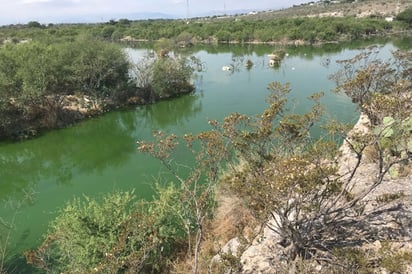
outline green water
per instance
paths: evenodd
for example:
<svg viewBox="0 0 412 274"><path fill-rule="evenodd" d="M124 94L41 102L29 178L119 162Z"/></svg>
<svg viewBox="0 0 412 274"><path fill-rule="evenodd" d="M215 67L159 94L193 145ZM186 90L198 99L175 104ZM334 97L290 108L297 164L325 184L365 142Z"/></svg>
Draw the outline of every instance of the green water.
<svg viewBox="0 0 412 274"><path fill-rule="evenodd" d="M305 98L314 92L325 91L326 96L322 100L327 110L327 117L351 123L357 121L358 113L348 98L341 94L335 94L328 91L335 85L326 77L338 69L335 60L350 58L358 52L356 46L346 47L332 45L322 48L313 48L309 47L288 49L288 55L277 69L269 68L267 55L274 49L268 46L254 48L234 47L197 49L193 54L204 62L206 70L198 74L195 81L197 89L194 94L148 106L141 106L125 111L117 111L78 124L70 128L48 132L35 139L17 143L0 143L0 221L10 222L15 215L14 229L8 250L10 269L23 273L32 271L24 265L21 255L23 251L38 245L47 229L47 225L66 202L76 196L86 195L93 196L114 190L134 190L141 198L150 198L152 194L151 184L159 174L160 168L158 161L137 152L136 140L150 140L153 129L181 134L209 129L207 119L221 119L232 112L239 112L251 115L261 112L265 107L264 99L267 95L267 84L274 81L290 82L293 91L290 95L292 109L298 112L302 112L310 108ZM382 56L388 56L390 51L396 47L389 43L384 46ZM248 71L243 64L248 57L255 65ZM222 71L222 66L233 64L235 68L232 72ZM137 59L142 50L132 51L133 58Z"/></svg>

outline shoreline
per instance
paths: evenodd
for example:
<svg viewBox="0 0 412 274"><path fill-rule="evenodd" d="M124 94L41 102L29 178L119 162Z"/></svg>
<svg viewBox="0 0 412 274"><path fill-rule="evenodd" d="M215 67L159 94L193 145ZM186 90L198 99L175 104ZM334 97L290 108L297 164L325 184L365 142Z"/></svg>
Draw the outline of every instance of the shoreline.
<svg viewBox="0 0 412 274"><path fill-rule="evenodd" d="M74 125L92 118L101 116L107 113L118 110L126 109L138 106L145 106L166 100L170 100L195 92L191 91L189 92L182 92L170 97L163 97L159 98L154 101L148 101L138 96L131 96L126 99L127 100L115 102L112 100L102 100L100 103L88 96L65 95L62 100L62 104L53 110L55 112L49 112L43 114L47 115L49 124L45 125L40 123L38 120L34 121L28 120L20 122L18 129L8 136L0 136L0 142L18 142L27 140L38 137L44 132L66 128L68 128Z"/></svg>
<svg viewBox="0 0 412 274"><path fill-rule="evenodd" d="M257 40L247 41L232 40L226 41L219 41L215 38L211 37L205 40L194 40L180 46L183 48L188 47L195 45L262 45L285 46L321 46L331 44L337 44L344 43L352 41L351 37L342 36L337 40L321 40L312 42L307 40L299 39L292 39L284 38L276 40L266 41L261 41ZM389 31L380 33L365 35L355 40L363 41L376 38L387 38L400 37L404 36L408 37L412 37L412 29L407 29L399 31ZM130 36L126 36L114 42L118 42L122 43L139 45L137 44L142 43L154 43L159 40L151 40L136 38Z"/></svg>

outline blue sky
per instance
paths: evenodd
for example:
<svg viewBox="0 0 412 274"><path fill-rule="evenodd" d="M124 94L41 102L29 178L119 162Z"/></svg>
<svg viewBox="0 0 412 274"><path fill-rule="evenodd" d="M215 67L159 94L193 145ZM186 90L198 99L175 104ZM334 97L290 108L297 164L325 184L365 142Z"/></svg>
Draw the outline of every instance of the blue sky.
<svg viewBox="0 0 412 274"><path fill-rule="evenodd" d="M191 17L214 14L221 14L226 10L227 12L241 10L258 10L277 9L289 7L295 4L305 3L310 0L203 0L0 0L0 25L9 24L26 23L29 21L38 21L42 23L83 22L96 22L122 18L136 19L129 17L134 14L159 13L176 17L185 17L187 13L187 1L189 2L189 16Z"/></svg>

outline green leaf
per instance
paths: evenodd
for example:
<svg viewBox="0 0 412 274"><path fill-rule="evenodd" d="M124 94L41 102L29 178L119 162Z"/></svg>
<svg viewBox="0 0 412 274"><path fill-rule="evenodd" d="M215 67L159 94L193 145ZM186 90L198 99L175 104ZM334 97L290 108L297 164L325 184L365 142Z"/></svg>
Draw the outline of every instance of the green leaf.
<svg viewBox="0 0 412 274"><path fill-rule="evenodd" d="M391 128L384 128L382 132L382 136L386 138L390 138L394 133L394 130Z"/></svg>
<svg viewBox="0 0 412 274"><path fill-rule="evenodd" d="M407 131L412 132L412 117L410 117L408 118L403 121L402 122L402 127L404 127Z"/></svg>
<svg viewBox="0 0 412 274"><path fill-rule="evenodd" d="M381 131L382 136L386 138L390 138L394 133L392 126L395 122L395 120L393 117L387 116L383 118L383 124L382 133Z"/></svg>
<svg viewBox="0 0 412 274"><path fill-rule="evenodd" d="M391 126L395 121L395 119L393 117L387 116L383 118L383 125L386 127Z"/></svg>

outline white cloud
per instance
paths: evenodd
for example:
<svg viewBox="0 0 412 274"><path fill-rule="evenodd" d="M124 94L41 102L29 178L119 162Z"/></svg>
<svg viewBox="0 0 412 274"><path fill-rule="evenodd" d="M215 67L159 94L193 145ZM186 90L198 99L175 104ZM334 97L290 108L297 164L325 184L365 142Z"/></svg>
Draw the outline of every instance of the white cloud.
<svg viewBox="0 0 412 274"><path fill-rule="evenodd" d="M21 3L26 5L28 4L32 4L43 3L52 2L52 0L24 0L22 1L21 2Z"/></svg>

